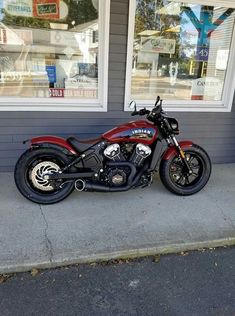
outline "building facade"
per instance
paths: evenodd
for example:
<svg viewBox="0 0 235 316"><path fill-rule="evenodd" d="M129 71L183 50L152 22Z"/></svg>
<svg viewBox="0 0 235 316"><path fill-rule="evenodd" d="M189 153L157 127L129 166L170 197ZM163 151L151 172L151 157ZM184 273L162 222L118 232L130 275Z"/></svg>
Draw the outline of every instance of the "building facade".
<svg viewBox="0 0 235 316"><path fill-rule="evenodd" d="M0 90L0 171L12 171L19 156L29 146L22 141L37 135L56 135L64 137L76 135L82 138L93 138L118 124L128 121L130 117L128 102L134 98L140 106L152 106L155 96L160 95L165 101L165 110L179 120L181 128L181 139L190 139L206 148L214 163L224 163L235 162L235 103L234 99L235 77L234 72L235 50L235 34L234 30L235 6L231 1L208 1L208 6L204 5L202 0L181 1L151 0L88 0L75 1L5 0L0 3L1 10L0 17L0 69L1 73Z"/></svg>

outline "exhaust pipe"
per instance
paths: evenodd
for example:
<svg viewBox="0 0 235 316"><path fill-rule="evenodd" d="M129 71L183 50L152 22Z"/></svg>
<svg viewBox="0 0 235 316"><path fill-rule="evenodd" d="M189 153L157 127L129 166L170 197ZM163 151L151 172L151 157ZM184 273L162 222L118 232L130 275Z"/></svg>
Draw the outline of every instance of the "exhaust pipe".
<svg viewBox="0 0 235 316"><path fill-rule="evenodd" d="M119 192L128 190L128 189L132 186L128 185L121 187L107 187L106 185L96 184L91 182L85 181L81 179L79 179L75 181L74 185L76 190L80 192L84 191L88 191L107 192Z"/></svg>
<svg viewBox="0 0 235 316"><path fill-rule="evenodd" d="M84 191L84 190L86 186L86 182L84 181L85 180L79 179L75 181L74 185L76 190L80 192Z"/></svg>
<svg viewBox="0 0 235 316"><path fill-rule="evenodd" d="M85 185L85 190L91 191L104 192L120 192L129 190L131 187L132 186L128 185L120 187L109 187L105 185L90 183L92 182L86 182Z"/></svg>
<svg viewBox="0 0 235 316"><path fill-rule="evenodd" d="M119 165L128 166L130 167L131 171L127 184L125 186L115 187L109 187L103 184L94 183L92 182L79 179L75 181L75 189L80 192L83 191L87 191L108 192L121 192L126 191L130 189L137 184L143 174L147 169L149 164L145 164L142 169L141 172L138 173L135 178L134 178L136 171L136 170L135 166L129 163L124 163L120 162ZM109 163L109 165L117 165L114 163Z"/></svg>

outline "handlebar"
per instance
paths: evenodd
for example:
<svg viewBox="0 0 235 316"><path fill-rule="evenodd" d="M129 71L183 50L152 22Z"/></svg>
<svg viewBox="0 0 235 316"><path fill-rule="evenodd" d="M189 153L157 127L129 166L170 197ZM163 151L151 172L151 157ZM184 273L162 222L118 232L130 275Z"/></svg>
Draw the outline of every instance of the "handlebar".
<svg viewBox="0 0 235 316"><path fill-rule="evenodd" d="M138 111L135 111L130 114L133 116L138 115L142 116L147 115L151 112L145 108Z"/></svg>
<svg viewBox="0 0 235 316"><path fill-rule="evenodd" d="M136 103L135 106L135 110L130 114L133 116L139 115L142 116L147 115L147 119L154 122L158 119L162 118L162 114L164 114L163 110L162 109L162 100L159 95L156 100L154 108L150 111L145 108L138 111L136 109ZM134 102L133 100L132 102Z"/></svg>

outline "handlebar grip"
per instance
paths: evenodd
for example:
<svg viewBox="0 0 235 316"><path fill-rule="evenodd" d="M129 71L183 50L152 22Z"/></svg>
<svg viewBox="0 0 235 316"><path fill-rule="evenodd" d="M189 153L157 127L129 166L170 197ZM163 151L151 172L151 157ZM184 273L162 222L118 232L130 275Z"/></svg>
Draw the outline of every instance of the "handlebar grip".
<svg viewBox="0 0 235 316"><path fill-rule="evenodd" d="M139 112L137 111L135 111L131 113L131 116L134 116L139 114Z"/></svg>
<svg viewBox="0 0 235 316"><path fill-rule="evenodd" d="M143 110L142 108L139 112L139 115L143 116L150 113L150 111L145 108Z"/></svg>

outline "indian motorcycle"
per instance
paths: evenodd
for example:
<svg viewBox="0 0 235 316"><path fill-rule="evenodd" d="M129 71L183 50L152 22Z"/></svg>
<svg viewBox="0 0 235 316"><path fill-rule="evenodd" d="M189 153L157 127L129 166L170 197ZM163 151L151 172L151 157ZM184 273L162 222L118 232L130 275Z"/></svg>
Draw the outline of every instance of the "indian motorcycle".
<svg viewBox="0 0 235 316"><path fill-rule="evenodd" d="M79 191L119 192L141 187L149 186L152 182L154 172L159 170L161 181L168 190L179 195L189 195L194 194L201 190L209 180L211 172L211 161L205 150L191 141L177 141L175 136L179 134L179 128L177 120L166 115L162 109L162 100L158 96L153 110L143 109L137 110L135 102L131 102L132 115L146 116L146 119L133 121L114 128L108 131L95 140L82 141L73 136L66 139L54 136L43 136L32 138L30 142L30 147L19 159L15 167L15 184L23 196L34 202L42 204L50 204L58 202L64 199L75 189ZM164 140L168 146L163 146Z"/></svg>

